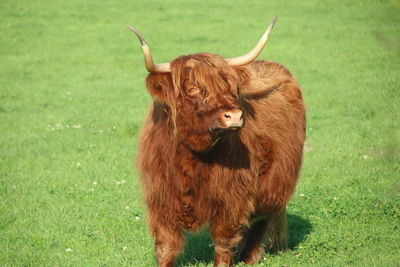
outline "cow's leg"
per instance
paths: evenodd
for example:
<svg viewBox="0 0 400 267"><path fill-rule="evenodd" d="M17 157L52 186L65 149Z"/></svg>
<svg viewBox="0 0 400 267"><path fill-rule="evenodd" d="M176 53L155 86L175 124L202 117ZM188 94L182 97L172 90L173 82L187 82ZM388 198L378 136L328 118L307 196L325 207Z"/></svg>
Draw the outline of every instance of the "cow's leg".
<svg viewBox="0 0 400 267"><path fill-rule="evenodd" d="M260 260L265 251L263 242L266 235L268 237L267 248L268 252L273 253L287 249L287 225L285 208L271 213L266 216L258 217L252 222L251 226L244 236L244 237L240 245L240 255L239 259L247 264L255 264Z"/></svg>
<svg viewBox="0 0 400 267"><path fill-rule="evenodd" d="M250 265L258 262L261 258L264 253L264 247L263 242L268 226L268 219L265 215L257 218L252 222L250 227L244 235L244 237L240 244L239 251L240 249L239 259L240 261Z"/></svg>
<svg viewBox="0 0 400 267"><path fill-rule="evenodd" d="M267 251L271 253L275 253L281 250L286 250L288 247L287 218L286 211L285 207L284 207L268 215L267 236L268 236Z"/></svg>
<svg viewBox="0 0 400 267"><path fill-rule="evenodd" d="M158 266L163 267L173 267L175 260L178 255L182 251L184 240L182 233L178 230L176 230L171 227L167 227L160 225L156 225L151 228L155 237L155 242L156 254Z"/></svg>
<svg viewBox="0 0 400 267"><path fill-rule="evenodd" d="M221 225L213 223L211 226L211 234L214 242L215 250L214 262L214 266L233 266L233 259L232 248L241 240L242 236L242 227L238 226L230 227L232 226Z"/></svg>

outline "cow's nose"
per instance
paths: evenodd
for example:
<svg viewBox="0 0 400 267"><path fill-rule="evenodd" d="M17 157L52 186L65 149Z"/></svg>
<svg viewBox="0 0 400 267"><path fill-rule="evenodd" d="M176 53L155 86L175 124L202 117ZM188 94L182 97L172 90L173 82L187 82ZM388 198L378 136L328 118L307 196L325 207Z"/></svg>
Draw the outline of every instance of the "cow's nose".
<svg viewBox="0 0 400 267"><path fill-rule="evenodd" d="M221 118L226 128L239 128L243 126L243 113L241 110L237 109L234 110L226 111L222 113Z"/></svg>

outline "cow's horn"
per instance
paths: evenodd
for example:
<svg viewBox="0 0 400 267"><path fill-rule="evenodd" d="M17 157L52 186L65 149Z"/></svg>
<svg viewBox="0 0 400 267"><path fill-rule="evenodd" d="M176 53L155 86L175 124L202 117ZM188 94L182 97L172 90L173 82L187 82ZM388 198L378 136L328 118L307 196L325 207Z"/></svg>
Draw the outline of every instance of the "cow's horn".
<svg viewBox="0 0 400 267"><path fill-rule="evenodd" d="M275 17L272 21L270 25L268 27L265 32L256 45L251 51L244 55L238 57L225 59L228 63L229 65L234 66L238 66L247 64L251 62L260 54L266 43L274 25L277 19L277 17Z"/></svg>
<svg viewBox="0 0 400 267"><path fill-rule="evenodd" d="M136 35L139 39L141 43L144 55L146 69L151 73L157 72L160 73L172 72L171 71L170 63L154 64L151 54L150 50L144 38L140 32L131 26L127 24L126 26L136 34Z"/></svg>

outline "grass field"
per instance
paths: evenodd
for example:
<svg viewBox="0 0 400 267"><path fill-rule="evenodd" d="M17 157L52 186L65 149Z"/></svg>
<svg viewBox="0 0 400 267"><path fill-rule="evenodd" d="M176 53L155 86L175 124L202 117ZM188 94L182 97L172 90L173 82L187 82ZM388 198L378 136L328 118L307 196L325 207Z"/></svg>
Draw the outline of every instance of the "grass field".
<svg viewBox="0 0 400 267"><path fill-rule="evenodd" d="M290 69L302 86L308 111L308 145L298 188L288 208L291 251L265 256L260 266L400 266L400 0L328 1L309 0L301 1L226 1L205 0L201 1L103 1L71 0L12 1L1 0L0 8L0 266L155 266L153 242L147 230L138 177L134 164L137 136L147 108L151 101L144 87L146 73L139 41L123 24L129 23L141 30L149 43L157 62L168 61L180 55L205 51L231 57L242 54L252 47L274 16L280 16L266 48L259 58L280 62ZM178 259L178 266L204 266L212 264L213 249L205 228L198 235L188 235L186 254Z"/></svg>

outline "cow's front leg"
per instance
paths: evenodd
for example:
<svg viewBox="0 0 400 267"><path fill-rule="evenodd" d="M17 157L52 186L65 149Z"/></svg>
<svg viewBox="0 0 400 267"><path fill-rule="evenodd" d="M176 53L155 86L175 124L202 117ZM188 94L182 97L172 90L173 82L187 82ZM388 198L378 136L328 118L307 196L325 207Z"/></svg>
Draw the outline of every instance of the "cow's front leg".
<svg viewBox="0 0 400 267"><path fill-rule="evenodd" d="M178 255L182 250L184 239L182 233L178 230L170 226L165 226L158 224L159 225L154 225L152 230L155 237L155 244L158 266L163 267L173 267L175 260Z"/></svg>
<svg viewBox="0 0 400 267"><path fill-rule="evenodd" d="M242 229L241 225L233 226L226 225L214 223L211 226L211 233L215 247L214 266L233 266L233 257L232 248L241 240L242 236Z"/></svg>

